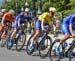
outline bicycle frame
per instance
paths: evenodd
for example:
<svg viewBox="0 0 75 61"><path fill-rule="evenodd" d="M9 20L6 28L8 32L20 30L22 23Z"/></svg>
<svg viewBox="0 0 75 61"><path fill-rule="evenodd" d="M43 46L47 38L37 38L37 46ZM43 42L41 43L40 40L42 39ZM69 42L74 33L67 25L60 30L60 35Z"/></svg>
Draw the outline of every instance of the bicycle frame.
<svg viewBox="0 0 75 61"><path fill-rule="evenodd" d="M18 28L17 34L19 31L19 34L16 39L18 39L22 32L23 34L24 32L24 28L25 24L23 24L25 23L21 24L20 28Z"/></svg>
<svg viewBox="0 0 75 61"><path fill-rule="evenodd" d="M47 29L47 30L44 34L43 36L38 37L38 38L43 37L42 38L38 44L38 39L37 39L36 44L37 42L37 50L39 48L42 41L47 37L48 37L49 29Z"/></svg>
<svg viewBox="0 0 75 61"><path fill-rule="evenodd" d="M71 46L69 48L65 53L69 53L67 52L72 51L75 46L75 39L74 39Z"/></svg>

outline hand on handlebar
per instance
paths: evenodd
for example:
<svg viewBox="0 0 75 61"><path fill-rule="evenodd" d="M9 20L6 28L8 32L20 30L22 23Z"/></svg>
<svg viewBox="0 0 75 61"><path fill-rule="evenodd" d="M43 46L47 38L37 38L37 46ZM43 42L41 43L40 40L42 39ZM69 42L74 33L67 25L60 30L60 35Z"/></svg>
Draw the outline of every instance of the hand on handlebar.
<svg viewBox="0 0 75 61"><path fill-rule="evenodd" d="M43 32L47 32L47 29L42 29Z"/></svg>
<svg viewBox="0 0 75 61"><path fill-rule="evenodd" d="M75 34L72 34L73 37L75 37Z"/></svg>

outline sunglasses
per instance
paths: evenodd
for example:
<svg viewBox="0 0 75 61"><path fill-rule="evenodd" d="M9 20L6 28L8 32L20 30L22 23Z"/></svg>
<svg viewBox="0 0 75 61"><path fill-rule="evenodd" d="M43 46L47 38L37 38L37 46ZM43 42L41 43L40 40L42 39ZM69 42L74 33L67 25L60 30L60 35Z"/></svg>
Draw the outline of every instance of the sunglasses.
<svg viewBox="0 0 75 61"><path fill-rule="evenodd" d="M49 12L53 15L56 13L51 11Z"/></svg>

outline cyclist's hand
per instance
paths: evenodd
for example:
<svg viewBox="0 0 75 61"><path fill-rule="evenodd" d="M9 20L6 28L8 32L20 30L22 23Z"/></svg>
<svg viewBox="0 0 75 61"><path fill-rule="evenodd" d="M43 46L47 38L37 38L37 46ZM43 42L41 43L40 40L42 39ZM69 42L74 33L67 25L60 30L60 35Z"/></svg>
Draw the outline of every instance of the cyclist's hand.
<svg viewBox="0 0 75 61"><path fill-rule="evenodd" d="M48 31L46 29L42 29L43 33L44 32Z"/></svg>
<svg viewBox="0 0 75 61"><path fill-rule="evenodd" d="M72 34L72 37L75 37L75 34Z"/></svg>

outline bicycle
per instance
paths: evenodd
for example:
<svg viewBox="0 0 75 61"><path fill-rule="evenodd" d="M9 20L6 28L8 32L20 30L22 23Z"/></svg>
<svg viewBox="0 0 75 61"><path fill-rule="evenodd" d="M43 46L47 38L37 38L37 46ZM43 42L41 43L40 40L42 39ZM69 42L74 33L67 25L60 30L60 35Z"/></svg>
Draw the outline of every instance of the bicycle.
<svg viewBox="0 0 75 61"><path fill-rule="evenodd" d="M20 27L19 29L18 27L18 30L13 41L14 41L16 45L16 49L17 51L21 51L25 44L26 40L26 36L25 29L26 26L23 22ZM11 49L8 45L8 41L7 43L7 48L10 49ZM7 39L10 40L10 38Z"/></svg>
<svg viewBox="0 0 75 61"><path fill-rule="evenodd" d="M70 45L67 49L67 46L65 42L64 41L63 45L62 45L56 46L58 45L57 43L60 43L60 39L56 39L52 44L50 48L49 53L50 60L52 60L53 55L55 57L53 58L58 57L58 61L59 60L62 58L66 57L66 55L69 59L69 61L71 61L71 55L75 45L75 40L74 38L71 44L70 42ZM57 48L59 48L59 52L58 55L55 51L56 47L55 46L59 47ZM70 37L68 38L72 38L74 37Z"/></svg>
<svg viewBox="0 0 75 61"><path fill-rule="evenodd" d="M42 58L46 57L48 53L48 49L46 48L50 48L51 43L52 45L52 40L50 36L48 36L49 32L49 28L45 33L41 33L37 39L35 45L34 49L31 51L28 50L28 45L29 47L31 43L31 39L35 33L32 34L28 41L26 49L27 54L30 55L35 51L38 50L39 52L40 57ZM41 52L45 51L44 52L44 53ZM41 41L40 39L41 37ZM46 43L46 44L45 45L45 43ZM45 54L45 52L46 52L46 53Z"/></svg>
<svg viewBox="0 0 75 61"><path fill-rule="evenodd" d="M5 29L2 34L3 34L1 40L1 47L5 47L7 40L11 34L11 33L13 29L13 28L9 22L7 22L5 28L4 26Z"/></svg>

